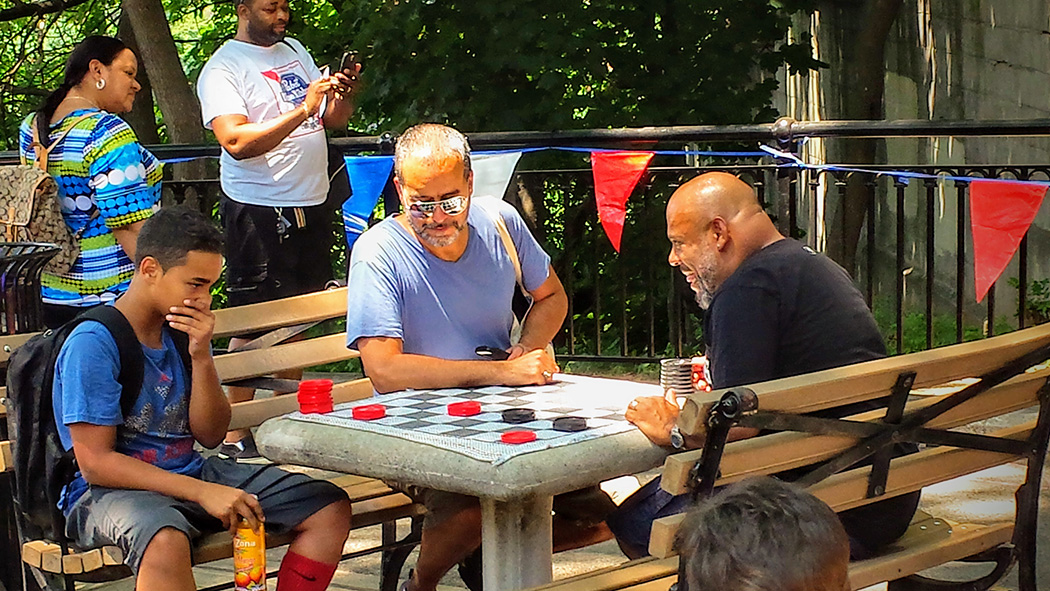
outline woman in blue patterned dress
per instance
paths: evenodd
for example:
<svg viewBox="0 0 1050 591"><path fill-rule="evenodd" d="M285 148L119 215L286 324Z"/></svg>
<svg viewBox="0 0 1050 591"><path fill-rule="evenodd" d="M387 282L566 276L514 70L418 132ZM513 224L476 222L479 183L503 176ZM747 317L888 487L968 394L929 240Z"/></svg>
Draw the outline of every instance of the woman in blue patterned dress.
<svg viewBox="0 0 1050 591"><path fill-rule="evenodd" d="M34 159L33 131L50 143L69 129L64 140L50 152L47 169L57 182L62 213L72 232L81 231L79 256L70 270L64 275L45 274L41 277L45 325L55 328L87 308L113 300L126 290L134 271L133 259L138 230L159 203L162 167L155 157L142 147L130 127L115 114L130 112L136 94L141 88L136 79L138 64L135 54L116 38L91 35L72 51L67 61L63 83L46 99L42 107L23 122L20 129L20 151L31 163Z"/></svg>

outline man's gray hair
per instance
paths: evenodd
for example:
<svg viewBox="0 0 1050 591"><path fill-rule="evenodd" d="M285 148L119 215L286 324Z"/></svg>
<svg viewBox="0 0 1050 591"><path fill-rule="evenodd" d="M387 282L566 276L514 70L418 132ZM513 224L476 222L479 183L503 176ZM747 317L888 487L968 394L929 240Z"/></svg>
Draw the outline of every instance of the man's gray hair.
<svg viewBox="0 0 1050 591"><path fill-rule="evenodd" d="M464 163L464 176L468 178L471 170L470 147L465 136L453 128L439 124L425 123L408 128L399 138L396 145L394 159L394 174L398 182L403 182L403 167L407 159L419 160L422 164L430 165L454 156Z"/></svg>

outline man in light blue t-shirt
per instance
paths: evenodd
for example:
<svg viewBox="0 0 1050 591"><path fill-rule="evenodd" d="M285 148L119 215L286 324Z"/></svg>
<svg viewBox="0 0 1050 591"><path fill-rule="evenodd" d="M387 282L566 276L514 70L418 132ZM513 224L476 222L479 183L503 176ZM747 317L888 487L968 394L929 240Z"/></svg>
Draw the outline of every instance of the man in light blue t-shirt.
<svg viewBox="0 0 1050 591"><path fill-rule="evenodd" d="M567 311L567 296L546 255L513 207L493 197L472 197L473 181L467 140L459 132L441 125L425 124L408 129L399 139L395 154L395 182L405 213L390 217L363 234L352 251L348 281L347 346L360 352L364 368L377 392L383 393L410 388L434 388L488 385L540 385L549 383L559 366L544 350L561 326ZM412 578L403 589L410 591L433 591L442 575L476 549L480 543L480 509L476 498L435 491L416 491L428 507L417 564ZM520 341L512 346L509 338L514 319L511 304L516 278L515 266L501 235L498 220L504 223L520 263L522 283L535 302L523 323ZM479 345L504 349L510 354L506 361L481 360L474 352Z"/></svg>

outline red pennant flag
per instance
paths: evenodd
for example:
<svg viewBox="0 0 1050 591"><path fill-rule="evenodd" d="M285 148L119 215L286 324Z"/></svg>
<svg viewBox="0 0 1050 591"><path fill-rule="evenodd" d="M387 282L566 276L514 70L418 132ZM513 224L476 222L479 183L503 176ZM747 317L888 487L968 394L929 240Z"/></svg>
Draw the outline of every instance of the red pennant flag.
<svg viewBox="0 0 1050 591"><path fill-rule="evenodd" d="M592 152L591 156L598 212L601 223L615 250L619 253L626 211L626 202L654 155L652 152Z"/></svg>
<svg viewBox="0 0 1050 591"><path fill-rule="evenodd" d="M974 255L975 282L977 301L982 301L991 286L999 277L1013 256L1039 209L1048 187L1036 184L1017 182L985 181L978 180L970 183L970 202Z"/></svg>

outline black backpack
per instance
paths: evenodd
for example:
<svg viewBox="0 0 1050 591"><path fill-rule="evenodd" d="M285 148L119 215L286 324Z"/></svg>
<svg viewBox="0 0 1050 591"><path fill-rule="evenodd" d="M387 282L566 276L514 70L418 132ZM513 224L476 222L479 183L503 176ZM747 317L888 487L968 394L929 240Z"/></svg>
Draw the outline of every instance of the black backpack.
<svg viewBox="0 0 1050 591"><path fill-rule="evenodd" d="M115 307L103 305L94 307L56 329L46 331L33 337L13 352L9 361L7 375L7 422L14 464L14 507L23 540L46 539L66 544L64 516L57 506L62 488L72 480L77 470L73 450L67 451L62 446L56 426L52 401L54 371L60 350L69 335L77 325L87 320L99 321L111 332L117 344L120 362L121 405L123 416L128 416L142 388L144 358L140 343L127 319ZM171 329L171 335L188 374L191 367L188 349L188 335Z"/></svg>

